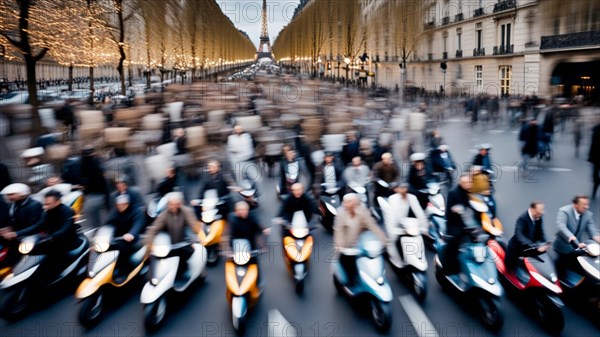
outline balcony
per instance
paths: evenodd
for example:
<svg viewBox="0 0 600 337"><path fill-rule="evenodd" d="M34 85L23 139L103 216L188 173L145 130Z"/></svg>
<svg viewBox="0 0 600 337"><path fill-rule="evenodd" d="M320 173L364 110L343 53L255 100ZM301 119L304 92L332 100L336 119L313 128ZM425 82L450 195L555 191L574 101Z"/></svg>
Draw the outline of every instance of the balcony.
<svg viewBox="0 0 600 337"><path fill-rule="evenodd" d="M447 16L443 18L442 19L442 25L448 25L450 22L450 18L451 17Z"/></svg>
<svg viewBox="0 0 600 337"><path fill-rule="evenodd" d="M462 58L463 56L463 51L461 50L456 50L455 57L458 58Z"/></svg>
<svg viewBox="0 0 600 337"><path fill-rule="evenodd" d="M493 55L509 55L514 53L514 45L504 46L506 45L502 45L500 46L494 46L493 51Z"/></svg>
<svg viewBox="0 0 600 337"><path fill-rule="evenodd" d="M539 46L539 44L535 41L532 41L525 43L524 47L527 48L535 48Z"/></svg>
<svg viewBox="0 0 600 337"><path fill-rule="evenodd" d="M429 30L434 28L435 26L435 22L433 21L431 21L424 24L424 30Z"/></svg>
<svg viewBox="0 0 600 337"><path fill-rule="evenodd" d="M543 36L541 39L541 43L540 50L551 49L564 49L582 47L587 46L600 45L600 30L596 31L592 31L558 35L548 36Z"/></svg>
<svg viewBox="0 0 600 337"><path fill-rule="evenodd" d="M477 8L479 9L475 9L473 16L473 17L477 17L482 16L485 14L484 9L485 8Z"/></svg>
<svg viewBox="0 0 600 337"><path fill-rule="evenodd" d="M429 53L428 55L428 59L429 61L433 60L433 53Z"/></svg>
<svg viewBox="0 0 600 337"><path fill-rule="evenodd" d="M473 55L474 57L481 56L485 56L485 48L475 48L473 51Z"/></svg>
<svg viewBox="0 0 600 337"><path fill-rule="evenodd" d="M516 0L502 0L504 1L500 1L494 5L493 13L494 12L495 13L507 10L516 8Z"/></svg>
<svg viewBox="0 0 600 337"><path fill-rule="evenodd" d="M463 21L464 20L464 16L463 13L458 13L460 14L456 14L455 17L454 21L457 22Z"/></svg>
<svg viewBox="0 0 600 337"><path fill-rule="evenodd" d="M447 60L448 58L448 52L443 52L442 54L442 58L443 60Z"/></svg>

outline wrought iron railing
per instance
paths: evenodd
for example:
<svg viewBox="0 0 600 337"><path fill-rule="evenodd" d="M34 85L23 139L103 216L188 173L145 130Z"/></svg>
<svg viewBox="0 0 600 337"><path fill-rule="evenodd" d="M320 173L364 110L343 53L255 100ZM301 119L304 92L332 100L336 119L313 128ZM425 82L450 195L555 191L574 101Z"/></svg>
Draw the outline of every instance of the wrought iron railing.
<svg viewBox="0 0 600 337"><path fill-rule="evenodd" d="M460 14L456 14L455 17L454 21L457 22L463 21L464 20L464 16L463 13L458 13Z"/></svg>
<svg viewBox="0 0 600 337"><path fill-rule="evenodd" d="M494 11L494 13L503 11L516 8L516 0L502 0L504 1L500 1L494 5L493 13Z"/></svg>
<svg viewBox="0 0 600 337"><path fill-rule="evenodd" d="M448 25L450 22L450 17L446 16L447 17L442 18L442 25Z"/></svg>
<svg viewBox="0 0 600 337"><path fill-rule="evenodd" d="M461 50L456 50L456 52L455 57L457 58L461 58L463 55L463 51Z"/></svg>
<svg viewBox="0 0 600 337"><path fill-rule="evenodd" d="M474 13L473 17L477 17L481 16L485 14L484 9L485 8L479 8L474 10Z"/></svg>
<svg viewBox="0 0 600 337"><path fill-rule="evenodd" d="M558 35L548 36L543 36L541 39L541 43L540 50L549 49L555 49L572 48L585 46L592 45L600 45L600 30L596 31L592 31Z"/></svg>
<svg viewBox="0 0 600 337"><path fill-rule="evenodd" d="M473 56L485 56L485 48L475 48L473 51Z"/></svg>
<svg viewBox="0 0 600 337"><path fill-rule="evenodd" d="M493 55L506 55L513 54L514 52L514 45L503 45L499 46L494 46L493 51Z"/></svg>

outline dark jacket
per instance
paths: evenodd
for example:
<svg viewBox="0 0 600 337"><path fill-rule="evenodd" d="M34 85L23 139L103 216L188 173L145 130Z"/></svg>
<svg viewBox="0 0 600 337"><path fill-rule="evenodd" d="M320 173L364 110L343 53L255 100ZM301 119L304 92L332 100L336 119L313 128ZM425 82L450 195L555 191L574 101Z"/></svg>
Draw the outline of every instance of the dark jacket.
<svg viewBox="0 0 600 337"><path fill-rule="evenodd" d="M480 155L482 154L478 154L474 157L473 164L473 165L477 166L481 166L483 171L491 171L492 169L491 160L489 154L484 156Z"/></svg>
<svg viewBox="0 0 600 337"><path fill-rule="evenodd" d="M298 164L299 170L298 176L295 182L310 181L312 180L310 172L304 159L297 157L296 160ZM280 188L284 194L289 192L285 190L286 184L286 173L288 173L289 164L287 160L283 158L280 163L281 170L280 179Z"/></svg>
<svg viewBox="0 0 600 337"><path fill-rule="evenodd" d="M460 187L461 186L457 186L448 193L446 218L447 222L447 234L453 236L458 237L462 236L463 230L467 225L464 221L462 216L458 213L454 212L453 209L455 206L462 205L466 213L469 206L469 201L468 192Z"/></svg>
<svg viewBox="0 0 600 337"><path fill-rule="evenodd" d="M310 222L312 218L313 213L318 213L318 210L315 201L308 195L305 193L299 198L295 198L291 193L288 198L284 200L281 206L279 211L278 216L289 222L291 222L293 215L296 211L303 211L305 215L307 221Z"/></svg>
<svg viewBox="0 0 600 337"><path fill-rule="evenodd" d="M449 168L455 169L456 166L450 152L446 151L446 158L442 158L442 151L438 150L433 150L430 156L432 171L435 172L445 172Z"/></svg>
<svg viewBox="0 0 600 337"><path fill-rule="evenodd" d="M140 208L135 208L130 205L123 213L119 212L115 209L110 212L107 220L105 225L113 226L115 229L115 237L123 236L125 234L130 233L137 239L139 235L144 228L145 224L145 219L144 214Z"/></svg>
<svg viewBox="0 0 600 337"><path fill-rule="evenodd" d="M596 165L600 165L600 124L597 124L592 130L592 137L590 149L588 159L589 162Z"/></svg>
<svg viewBox="0 0 600 337"><path fill-rule="evenodd" d="M20 237L19 232L27 228L35 225L39 222L41 218L43 213L43 209L42 204L34 200L30 196L24 200L8 206L11 213L10 218L11 218L10 225L14 229Z"/></svg>
<svg viewBox="0 0 600 337"><path fill-rule="evenodd" d="M81 160L81 167L82 183L85 188L84 192L87 194L104 194L106 195L108 191L106 182L104 176L104 172L101 166L99 159L95 157L91 156L84 156Z"/></svg>
<svg viewBox="0 0 600 337"><path fill-rule="evenodd" d="M215 174L205 174L200 191L199 196L200 200L204 198L204 194L207 190L216 189L219 197L225 197L229 194L228 183L223 173L219 172Z"/></svg>
<svg viewBox="0 0 600 337"><path fill-rule="evenodd" d="M543 221L541 218L537 221L532 221L527 210L518 218L516 222L514 235L509 242L508 250L514 250L519 252L525 249L530 248L536 243L545 242L546 240L543 228Z"/></svg>
<svg viewBox="0 0 600 337"><path fill-rule="evenodd" d="M44 212L40 220L35 225L16 233L20 237L30 235L42 232L44 232L51 237L54 242L61 243L65 243L74 242L76 237L76 226L73 219L74 213L72 209L64 204L60 204L52 210L48 210Z"/></svg>
<svg viewBox="0 0 600 337"><path fill-rule="evenodd" d="M520 140L524 142L521 152L524 155L528 155L532 157L538 153L538 125L526 125L521 132Z"/></svg>
<svg viewBox="0 0 600 337"><path fill-rule="evenodd" d="M427 189L427 183L429 180L429 174L426 168L420 171L413 166L411 166L408 177L407 181L411 189L418 191L419 190Z"/></svg>
<svg viewBox="0 0 600 337"><path fill-rule="evenodd" d="M378 162L373 169L373 173L375 178L384 180L388 183L392 182L396 180L400 177L400 171L397 165L394 162L390 165L384 165L383 162Z"/></svg>
<svg viewBox="0 0 600 337"><path fill-rule="evenodd" d="M344 186L343 172L344 170L341 165L337 162L334 161L333 165L335 173L336 183L336 187L340 187L340 188ZM321 184L325 183L326 182L326 178L324 172L325 165L323 164L322 164L317 167L316 174L316 183Z"/></svg>
<svg viewBox="0 0 600 337"><path fill-rule="evenodd" d="M177 186L177 177L176 175L171 178L165 178L160 182L156 188L156 194L157 192L160 198L168 193L169 193L174 191L176 186Z"/></svg>
<svg viewBox="0 0 600 337"><path fill-rule="evenodd" d="M4 189L4 188L12 183L12 180L9 173L7 166L2 163L0 163L0 190Z"/></svg>
<svg viewBox="0 0 600 337"><path fill-rule="evenodd" d="M346 166L348 164L352 161L352 157L353 158L360 155L359 146L360 148L360 143L358 139L357 140L350 142L343 146L342 153L342 160Z"/></svg>
<svg viewBox="0 0 600 337"><path fill-rule="evenodd" d="M258 220L252 213L248 215L248 217L244 219L237 216L232 212L228 217L228 224L230 227L230 236L231 240L238 239L245 239L249 241L251 245L251 249L253 250L258 248L256 244L256 237L262 234L263 229Z"/></svg>

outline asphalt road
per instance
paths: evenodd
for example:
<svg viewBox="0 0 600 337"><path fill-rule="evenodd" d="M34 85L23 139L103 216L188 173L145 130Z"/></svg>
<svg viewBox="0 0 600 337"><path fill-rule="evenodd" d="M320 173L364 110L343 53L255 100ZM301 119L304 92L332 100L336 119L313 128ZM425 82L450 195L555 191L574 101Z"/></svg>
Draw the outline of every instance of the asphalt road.
<svg viewBox="0 0 600 337"><path fill-rule="evenodd" d="M316 243L304 296L295 295L292 280L283 262L278 228L274 228L269 240L269 252L260 258L267 286L262 298L250 315L247 336L268 336L270 331L280 331L274 335L298 336L378 336L366 312L352 307L351 302L337 294L333 285L330 270L333 253L330 236L321 228L314 233ZM491 156L502 172L496 185L499 217L505 224L507 240L514 230L514 222L532 200L539 199L546 203L544 222L547 237L551 239L555 233L555 219L558 208L568 203L575 193L590 193L590 165L583 159L574 157L570 135L557 135L554 159L549 163L542 164L524 181L513 169L519 158L517 133L503 126L471 129L461 120L453 119L440 129L458 163L470 162L473 146L484 141L495 145ZM114 306L99 325L86 331L77 324L78 305L71 295L60 296L50 303L46 302L17 322L0 321L0 336L140 336L145 334L141 307L139 303L140 283L116 293ZM427 252L430 264L428 297L420 309L416 308L409 291L389 269L388 276L394 292L393 323L389 336L489 336L495 335L485 330L473 312L463 307L463 302L442 291L435 279L431 261L434 254ZM165 324L154 336L234 336L225 295L224 269L222 260L218 265L210 268L206 283L188 293L174 305ZM545 336L546 334L517 301L505 297L502 301L505 315L505 324L497 336ZM600 331L591 321L569 307L565 307L566 323L562 336L598 336ZM264 195L261 200L260 218L267 224L274 215L279 204L274 194L274 183L266 180L263 185ZM591 206L597 224L600 211L599 201L594 201ZM281 319L281 315L289 322L286 326Z"/></svg>

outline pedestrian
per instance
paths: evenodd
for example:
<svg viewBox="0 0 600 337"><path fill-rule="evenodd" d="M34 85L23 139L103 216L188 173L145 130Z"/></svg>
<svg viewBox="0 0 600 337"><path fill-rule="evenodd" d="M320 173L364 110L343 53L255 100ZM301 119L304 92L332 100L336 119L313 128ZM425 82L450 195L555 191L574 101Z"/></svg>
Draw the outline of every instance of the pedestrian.
<svg viewBox="0 0 600 337"><path fill-rule="evenodd" d="M582 120L578 119L574 121L573 128L573 137L575 149L575 157L579 159L579 148L581 143L582 133Z"/></svg>
<svg viewBox="0 0 600 337"><path fill-rule="evenodd" d="M521 150L522 160L521 164L521 168L524 172L527 168L527 164L529 160L537 155L538 151L538 127L537 120L533 119L528 122L529 123L524 124L521 131L519 136L519 140L523 143Z"/></svg>
<svg viewBox="0 0 600 337"><path fill-rule="evenodd" d="M592 130L592 139L589 153L588 160L593 166L593 182L592 199L595 199L597 190L600 185L600 122Z"/></svg>

